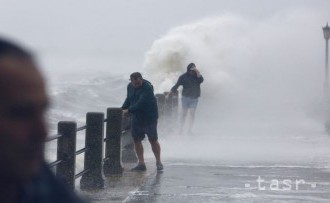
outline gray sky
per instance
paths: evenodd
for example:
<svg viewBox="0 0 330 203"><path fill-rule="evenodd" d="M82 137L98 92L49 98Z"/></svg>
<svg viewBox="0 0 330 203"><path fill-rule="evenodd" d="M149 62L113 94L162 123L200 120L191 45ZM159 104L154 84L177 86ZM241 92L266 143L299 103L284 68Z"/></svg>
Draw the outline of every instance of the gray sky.
<svg viewBox="0 0 330 203"><path fill-rule="evenodd" d="M241 18L237 21L226 21L235 23L234 27L218 25L214 28L221 28L220 32L200 33L210 34L219 46L218 53L213 54L203 52L196 44L195 55L206 68L202 70L206 80L203 87L204 98L212 97L214 92L218 93L219 98L213 99L216 109L221 106L218 115L224 115L223 110L228 108L228 115L234 115L230 109L237 109L237 118L242 117L241 110L250 110L245 114L250 116L251 112L259 115L264 115L266 110L271 115L270 109L279 113L306 105L315 94L322 91L324 67L324 40L322 36L322 28L330 18L330 0L324 0L157 0L58 0L54 1L36 0L0 0L0 34L17 40L27 45L36 52L49 80L56 81L54 77L58 72L66 74L71 71L88 74L87 70L94 70L101 67L106 67L106 76L116 73L125 74L133 70L140 70L144 63L146 52L151 50L155 41L172 35L167 33L174 28L189 24L191 28L200 28L195 24L205 18L221 16L229 13ZM226 77L222 77L221 72L230 77L227 82ZM204 103L206 107L213 107L208 103ZM220 35L219 39L211 34ZM221 30L228 27L228 32ZM199 43L204 40L195 40ZM185 32L182 28L180 34ZM195 39L193 34L190 39ZM212 55L216 56L209 60Z"/></svg>
<svg viewBox="0 0 330 203"><path fill-rule="evenodd" d="M76 51L97 54L111 54L114 60L124 60L130 58L132 64L142 64L145 52L149 50L153 42L167 33L171 28L196 21L206 17L222 15L226 13L234 13L256 21L267 19L282 11L299 8L307 8L319 12L323 21L314 23L321 28L330 18L330 0L237 0L233 1L227 0L158 0L100 0L96 1L88 0L58 0L54 1L34 0L0 0L0 34L20 41L37 51L42 58L41 54L58 52L73 56Z"/></svg>

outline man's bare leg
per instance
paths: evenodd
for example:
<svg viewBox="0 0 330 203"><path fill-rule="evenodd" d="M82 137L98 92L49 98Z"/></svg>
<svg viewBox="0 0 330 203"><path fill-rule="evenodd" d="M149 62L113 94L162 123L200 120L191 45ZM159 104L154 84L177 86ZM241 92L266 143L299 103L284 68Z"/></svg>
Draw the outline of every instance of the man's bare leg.
<svg viewBox="0 0 330 203"><path fill-rule="evenodd" d="M192 133L192 128L194 124L195 117L195 113L196 109L195 108L191 108L189 109L190 111L190 116L188 126L188 133Z"/></svg>
<svg viewBox="0 0 330 203"><path fill-rule="evenodd" d="M159 164L161 164L160 154L161 152L161 148L159 143L156 139L156 141L150 141L151 147L152 145L152 150L156 159L156 163Z"/></svg>
<svg viewBox="0 0 330 203"><path fill-rule="evenodd" d="M159 143L156 139L156 141L151 141L149 140L152 147L152 150L154 154L156 159L156 163L157 171L162 171L163 169L163 164L161 162L160 156L161 148Z"/></svg>
<svg viewBox="0 0 330 203"><path fill-rule="evenodd" d="M180 132L178 133L182 134L183 133L183 129L187 115L188 111L188 108L182 107L182 112L180 124Z"/></svg>
<svg viewBox="0 0 330 203"><path fill-rule="evenodd" d="M135 150L135 151L137 155L139 164L143 165L145 164L144 159L144 153L143 155L144 151L143 146L141 141L136 141L134 142Z"/></svg>

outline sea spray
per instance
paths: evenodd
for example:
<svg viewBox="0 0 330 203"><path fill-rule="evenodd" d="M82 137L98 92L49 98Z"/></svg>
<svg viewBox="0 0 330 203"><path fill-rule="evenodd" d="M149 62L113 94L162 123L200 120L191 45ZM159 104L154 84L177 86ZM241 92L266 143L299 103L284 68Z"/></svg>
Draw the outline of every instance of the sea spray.
<svg viewBox="0 0 330 203"><path fill-rule="evenodd" d="M328 165L325 161L330 153L325 147L324 143L330 143L325 134L323 123L311 118L310 113L322 99L322 74L319 54L320 44L311 42L315 38L320 38L320 30L310 23L320 17L315 13L297 9L293 12L279 13L270 18L256 21L232 14L208 18L171 29L167 34L155 41L145 56L145 66L146 75L154 84L157 92L169 91L176 81L179 75L185 72L187 64L194 62L206 80L202 85L202 93L197 110L195 128L195 136L189 138L175 132L171 136L166 132L162 134L164 145L164 156L171 158L176 157L186 159L217 159L228 162L274 162L278 163L303 162L313 163L316 159L318 163ZM314 151L315 145L319 147L319 151ZM297 33L305 33L298 37Z"/></svg>
<svg viewBox="0 0 330 203"><path fill-rule="evenodd" d="M293 114L310 111L305 107L321 97L322 91L322 83L319 83L321 70L315 67L318 63L314 50L318 44L311 44L309 39L315 38L315 32L308 23L301 24L307 18L316 18L315 14L303 11L276 15L271 18L256 22L237 15L229 14L223 16L203 19L203 20L174 28L161 38L155 41L150 49L146 54L144 66L148 76L152 81L158 92L169 91L176 81L179 75L185 72L187 65L193 61L206 79L202 86L202 98L210 102L215 102L218 106L213 110L218 110L223 106L231 106L233 113L239 109L239 117L246 113L249 117L268 116L273 117L274 114L286 112L287 115L294 110ZM296 37L297 32L304 33L304 37ZM304 19L300 15L305 15Z"/></svg>

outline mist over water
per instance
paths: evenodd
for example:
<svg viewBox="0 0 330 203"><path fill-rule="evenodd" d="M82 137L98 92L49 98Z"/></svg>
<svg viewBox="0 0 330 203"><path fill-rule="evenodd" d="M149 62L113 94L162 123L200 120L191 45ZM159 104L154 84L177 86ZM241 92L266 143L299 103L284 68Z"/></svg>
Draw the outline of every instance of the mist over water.
<svg viewBox="0 0 330 203"><path fill-rule="evenodd" d="M160 1L156 3L146 0L136 2L112 1L94 2L86 1L72 2L60 1L43 3L36 0L27 3L8 1L2 9L2 33L25 43L35 51L48 84L51 106L46 119L49 123L50 135L56 134L58 121L76 121L79 127L85 125L86 112L106 112L107 107L120 107L125 99L129 75L138 70L155 86L155 93L168 92L191 61L195 63L205 79L202 85L202 95L199 101L192 135L180 134L178 118L172 118L174 123L159 120L158 130L165 172L156 175L153 170L155 160L147 138L143 142L149 177L133 195L154 200L168 202L180 202L172 199L180 198L203 202L217 202L225 201L242 202L261 201L297 202L302 201L327 202L329 181L327 177L330 170L330 137L325 133L324 124L325 116L323 92L324 72L324 43L322 28L329 19L328 4L327 0L305 1L259 1L232 1L213 0L207 2L198 0L184 1ZM263 185L269 186L272 179L301 179L317 183L317 188L298 191L256 191L253 184L249 190L245 183L255 183L256 176L262 176L266 181ZM116 200L125 191L116 192L111 185L96 197L98 201ZM46 160L56 161L57 141L46 143ZM84 153L76 156L76 173L84 170ZM77 134L77 150L84 148L85 142L84 130ZM128 170L125 165L125 173L121 179L125 181Z"/></svg>
<svg viewBox="0 0 330 203"><path fill-rule="evenodd" d="M319 15L312 10L298 9L280 12L271 17L261 21L257 21L232 14L206 18L202 20L174 28L161 38L155 41L150 49L146 54L144 65L147 77L153 82L157 92L169 91L176 81L179 75L183 73L190 62L194 62L203 75L205 80L202 86L202 94L196 114L194 136L181 136L174 130L173 134L166 132L161 133L164 158L197 160L225 162L231 164L240 163L259 164L265 163L282 164L305 164L317 166L328 166L330 151L328 147L330 143L329 138L324 131L322 102L323 96L323 58L322 39L320 25L314 25L310 22L322 21ZM319 44L315 43L315 39L319 39Z"/></svg>
<svg viewBox="0 0 330 203"><path fill-rule="evenodd" d="M179 75L186 71L186 66L193 61L206 79L202 84L202 95L199 101L194 129L194 136L178 135L178 124L173 126L160 126L159 134L164 160L190 161L226 164L262 165L266 164L305 165L328 167L330 158L329 138L324 129L323 97L324 45L321 28L324 19L315 11L310 9L290 9L258 21L247 17L229 13L224 15L206 18L174 28L154 42L145 55L143 70L139 69L139 64L134 63L134 56L128 49L128 55L115 54L105 49L69 49L64 53L51 50L41 52L41 65L47 65L46 73L49 77L50 96L53 103L49 117L51 134L56 133L56 123L61 120L76 120L79 127L85 123L85 114L92 111L105 112L107 107L119 107L125 98L129 74L134 71L141 71L146 79L153 83L156 93L169 91L176 81ZM147 149L147 156L153 158L151 150ZM83 143L83 136L79 136L80 142Z"/></svg>

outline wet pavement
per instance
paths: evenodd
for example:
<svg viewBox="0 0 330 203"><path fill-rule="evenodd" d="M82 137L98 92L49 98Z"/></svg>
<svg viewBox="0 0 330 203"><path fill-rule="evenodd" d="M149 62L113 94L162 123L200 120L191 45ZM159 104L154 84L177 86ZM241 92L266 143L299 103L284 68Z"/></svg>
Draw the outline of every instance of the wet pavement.
<svg viewBox="0 0 330 203"><path fill-rule="evenodd" d="M152 177L156 170L156 167L148 163L147 164L147 171L143 172L133 172L129 170L135 166L135 164L123 164L124 171L122 175L114 176L105 178L105 189L86 191L82 191L78 190L77 192L79 193L86 199L90 202L102 203L111 202L117 203L118 202L125 202L129 195L138 190L141 186L145 184L148 178ZM76 189L80 187L76 185Z"/></svg>
<svg viewBox="0 0 330 203"><path fill-rule="evenodd" d="M227 166L181 162L165 162L164 167L166 168L161 172L157 172L153 162L147 164L148 170L145 172L132 172L128 170L134 165L124 165L125 170L122 176L107 178L105 190L85 192L81 193L93 202L101 203L106 202L128 202L132 203L145 202L233 202L330 202L330 173L329 168L322 168L294 166Z"/></svg>

